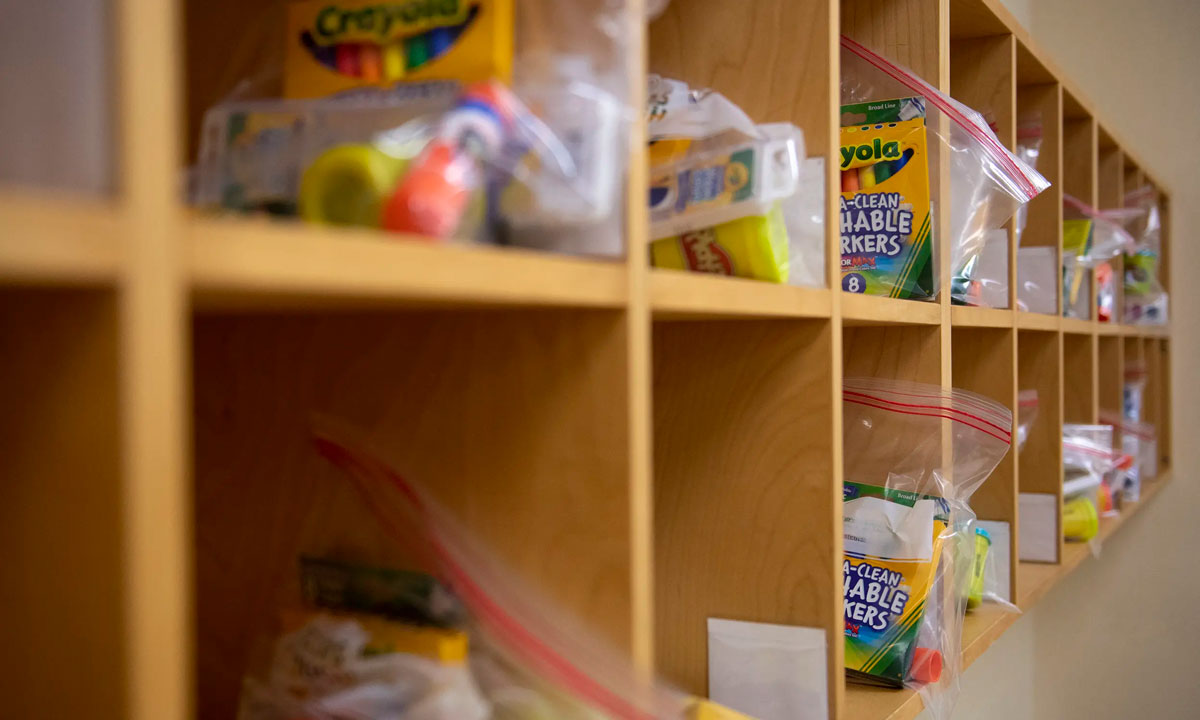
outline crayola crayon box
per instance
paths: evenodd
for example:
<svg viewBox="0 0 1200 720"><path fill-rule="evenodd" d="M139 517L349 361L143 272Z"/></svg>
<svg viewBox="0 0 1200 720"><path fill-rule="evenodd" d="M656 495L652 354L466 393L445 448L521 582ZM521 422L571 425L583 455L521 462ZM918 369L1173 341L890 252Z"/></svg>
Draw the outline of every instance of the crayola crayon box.
<svg viewBox="0 0 1200 720"><path fill-rule="evenodd" d="M320 97L364 86L390 85L404 81L447 80L471 82L495 79L507 82L511 79L513 56L514 0L398 0L390 3L377 0L302 0L288 6L287 38L284 71L284 96L290 98Z"/></svg>
<svg viewBox="0 0 1200 720"><path fill-rule="evenodd" d="M941 552L941 539L948 517L947 508L941 499L909 492L847 481L844 485L844 565L845 666L849 678L866 683L899 687L903 684L916 649L916 643Z"/></svg>
<svg viewBox="0 0 1200 720"><path fill-rule="evenodd" d="M927 144L923 105L917 97L842 106L843 123L857 122L841 127L839 160L841 172L840 226L842 283L843 291L901 298L932 298L935 294Z"/></svg>

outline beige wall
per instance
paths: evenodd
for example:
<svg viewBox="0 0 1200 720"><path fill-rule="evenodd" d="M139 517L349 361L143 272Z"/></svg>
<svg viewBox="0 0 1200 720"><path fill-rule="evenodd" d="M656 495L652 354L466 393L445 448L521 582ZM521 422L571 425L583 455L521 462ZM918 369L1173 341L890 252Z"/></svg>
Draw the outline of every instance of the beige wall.
<svg viewBox="0 0 1200 720"><path fill-rule="evenodd" d="M1200 267L1200 250L1189 230L1200 226L1200 23L1200 2L1185 0L1008 0L1009 6L1041 46L1101 109L1104 121L1139 154L1150 171L1173 190L1173 371L1175 445L1174 482L1147 510L1129 522L1103 550L1099 560L1089 560L1022 619L966 673L956 718L1063 720L1200 718L1200 561L1200 486L1195 469L1200 461L1200 447L1187 430L1200 427L1200 381L1195 370L1200 333L1200 290L1189 275Z"/></svg>

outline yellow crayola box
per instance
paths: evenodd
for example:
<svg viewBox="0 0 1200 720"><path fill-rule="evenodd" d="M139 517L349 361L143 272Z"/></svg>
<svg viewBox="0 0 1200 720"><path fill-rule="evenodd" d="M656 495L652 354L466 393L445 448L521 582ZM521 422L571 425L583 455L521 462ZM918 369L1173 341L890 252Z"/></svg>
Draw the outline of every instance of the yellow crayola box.
<svg viewBox="0 0 1200 720"><path fill-rule="evenodd" d="M841 172L840 225L842 286L844 291L900 298L930 298L935 295L925 118L918 117L908 120L841 127L839 160Z"/></svg>
<svg viewBox="0 0 1200 720"><path fill-rule="evenodd" d="M917 649L916 642L941 552L941 537L947 521L946 506L937 498L860 483L844 482L844 563L845 665L848 677L861 682L898 687L903 684Z"/></svg>
<svg viewBox="0 0 1200 720"><path fill-rule="evenodd" d="M392 3L374 0L303 0L289 6L284 76L284 96L290 98L318 97L364 86L390 85L402 81L448 80L471 82L493 79L510 82L513 62L514 0L400 0Z"/></svg>

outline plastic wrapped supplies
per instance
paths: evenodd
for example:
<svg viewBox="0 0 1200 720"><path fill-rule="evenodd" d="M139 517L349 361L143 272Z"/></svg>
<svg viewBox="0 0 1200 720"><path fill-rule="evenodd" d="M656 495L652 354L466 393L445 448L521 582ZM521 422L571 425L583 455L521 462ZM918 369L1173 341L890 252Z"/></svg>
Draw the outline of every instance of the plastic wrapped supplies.
<svg viewBox="0 0 1200 720"><path fill-rule="evenodd" d="M693 90L681 82L653 75L649 78L647 117L649 140L650 185L649 192L651 259L654 266L793 284L814 285L823 284L824 250L823 173L814 170L806 160L803 133L797 126L783 123L756 124L743 111L718 92Z"/></svg>
<svg viewBox="0 0 1200 720"><path fill-rule="evenodd" d="M845 659L848 679L886 686L917 686L934 717L948 718L957 696L961 662L961 631L977 540L969 498L1011 447L1012 412L982 396L938 386L850 377L843 382L844 470L844 539Z"/></svg>

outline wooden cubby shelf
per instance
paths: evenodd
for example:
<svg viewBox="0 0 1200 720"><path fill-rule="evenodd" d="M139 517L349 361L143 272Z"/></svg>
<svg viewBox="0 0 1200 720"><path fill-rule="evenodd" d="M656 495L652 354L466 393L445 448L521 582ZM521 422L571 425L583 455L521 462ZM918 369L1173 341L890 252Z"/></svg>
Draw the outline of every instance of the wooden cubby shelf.
<svg viewBox="0 0 1200 720"><path fill-rule="evenodd" d="M419 239L397 239L362 231L305 227L292 223L257 220L191 218L187 224L189 274L198 304L203 307L262 309L282 306L316 309L330 305L415 305L472 306L623 307L627 297L627 278L624 262L591 260L526 251L470 246L443 246Z"/></svg>
<svg viewBox="0 0 1200 720"><path fill-rule="evenodd" d="M642 108L648 71L718 90L760 122L792 121L804 130L806 154L826 161L824 286L794 287L649 267L644 125L631 132L622 258L601 259L430 241L253 217L216 217L185 209L178 194L181 165L192 161L203 110L224 95L234 34L229 14L247 11L238 0L122 0L115 11L117 189L111 196L84 198L23 189L0 190L0 377L7 401L0 413L0 539L17 554L0 578L0 613L13 629L0 653L0 674L27 679L7 699L14 715L143 720L224 720L234 716L240 686L283 606L295 600L297 554L347 552L368 562L402 564L408 559L358 495L308 445L310 414L332 414L360 425L403 471L423 483L516 574L586 623L636 664L695 694L708 693L707 617L808 626L825 631L830 720L906 720L922 710L916 693L866 688L843 681L842 378L865 375L970 389L1015 409L1021 391L1038 391L1038 414L1023 448L1013 447L973 498L980 519L1010 523L1010 557L1019 558L1020 493L1046 493L1062 509L1063 423L1093 423L1121 408L1127 369L1146 371L1144 420L1158 430L1158 477L1143 477L1142 499L1101 522L1102 543L1158 496L1172 477L1172 370L1177 364L1170 326L1124 326L1119 290L1111 322L1100 322L1094 274L1084 318L1064 318L1061 272L1056 272L1053 313L1019 309L1016 230L1009 231L1007 307L960 307L950 301L950 247L936 243L939 297L916 301L842 293L837 215L841 34L893 60L981 112L1012 149L1022 122L1038 117L1043 128L1038 168L1052 186L1031 202L1019 245L1061 268L1064 192L1101 209L1120 207L1128 190L1151 184L1162 196L1161 282L1170 289L1170 195L1110 121L1119 108L1097 108L994 0L677 0L649 24L641 0L629 0L629 106ZM1090 556L1088 545L1047 543L1053 562L1012 562L1011 596L1026 611ZM965 620L962 664L972 663L1020 617L984 608ZM933 166L934 238L948 237L952 188L946 163ZM71 647L77 686L61 693L63 647Z"/></svg>
<svg viewBox="0 0 1200 720"><path fill-rule="evenodd" d="M113 285L120 269L123 243L123 224L118 205L103 199L62 195L46 192L0 190L0 283L53 286Z"/></svg>

